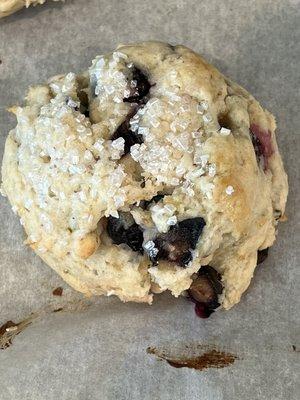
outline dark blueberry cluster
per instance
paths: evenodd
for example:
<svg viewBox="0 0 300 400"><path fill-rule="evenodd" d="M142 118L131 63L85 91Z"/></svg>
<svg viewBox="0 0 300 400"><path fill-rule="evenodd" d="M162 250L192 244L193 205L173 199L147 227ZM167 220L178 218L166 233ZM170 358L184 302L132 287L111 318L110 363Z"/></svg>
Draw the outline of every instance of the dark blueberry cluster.
<svg viewBox="0 0 300 400"><path fill-rule="evenodd" d="M199 217L184 220L171 227L167 233L160 234L154 239L155 247L158 251L156 255L150 260L156 265L161 258L175 263L185 268L192 259L192 252L195 248L202 231L205 225L204 219ZM109 216L107 223L107 231L114 244L125 244L135 251L143 252L143 232L140 226L133 221L128 224L128 223L121 213L119 218Z"/></svg>
<svg viewBox="0 0 300 400"><path fill-rule="evenodd" d="M115 140L121 137L125 140L124 151L124 155L128 154L130 151L131 146L135 144L139 144L143 143L143 136L134 132L130 129L130 120L134 114L135 113L130 113L126 118L120 126L116 130L111 138L113 140Z"/></svg>
<svg viewBox="0 0 300 400"><path fill-rule="evenodd" d="M164 196L163 194L159 194L155 196L152 199L148 200L142 200L139 204L139 208L140 206L143 210L147 210L153 203L158 203Z"/></svg>
<svg viewBox="0 0 300 400"><path fill-rule="evenodd" d="M164 259L175 263L183 267L185 267L193 259L192 252L196 247L199 238L205 225L204 219L200 217L182 220L175 225L170 227L169 232L160 234L154 239L155 247L158 251L156 256L151 260L155 263L157 263L159 259Z"/></svg>
<svg viewBox="0 0 300 400"><path fill-rule="evenodd" d="M121 137L125 140L124 155L128 154L132 145L139 144L143 143L143 136L132 131L130 125L130 119L135 115L139 108L145 104L147 100L147 96L150 90L151 85L146 76L141 70L136 67L133 67L132 72L132 77L129 83L129 88L130 92L129 96L123 99L124 102L133 103L133 107L131 111L123 122L117 129L114 133L111 139L114 140Z"/></svg>
<svg viewBox="0 0 300 400"><path fill-rule="evenodd" d="M117 218L110 216L107 222L107 230L108 234L112 240L116 244L126 244L134 251L143 253L143 246L142 248L143 240L143 232L140 227L140 226L133 222L128 225L124 217L123 217L121 213L119 218Z"/></svg>

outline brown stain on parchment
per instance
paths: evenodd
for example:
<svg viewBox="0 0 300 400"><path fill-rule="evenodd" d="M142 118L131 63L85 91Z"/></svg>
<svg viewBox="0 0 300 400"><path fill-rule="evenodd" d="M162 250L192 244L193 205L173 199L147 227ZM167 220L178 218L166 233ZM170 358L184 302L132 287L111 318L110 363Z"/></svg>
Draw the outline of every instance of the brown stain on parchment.
<svg viewBox="0 0 300 400"><path fill-rule="evenodd" d="M11 320L9 320L0 327L0 350L4 350L8 348L12 345L14 338L18 335L30 325L35 320L41 319L44 316L50 313L57 313L62 311L69 312L73 312L82 311L86 309L93 304L85 299L81 299L75 301L67 302L61 307L55 307L55 309L53 305L49 305L42 309L32 314L21 322L16 323Z"/></svg>
<svg viewBox="0 0 300 400"><path fill-rule="evenodd" d="M63 288L62 287L58 287L52 291L52 294L55 296L62 296L63 292Z"/></svg>
<svg viewBox="0 0 300 400"><path fill-rule="evenodd" d="M0 327L0 350L2 350L6 349L11 346L12 342L16 336L29 326L36 317L36 315L33 315L28 318L18 323L14 323L14 322L10 320L8 321Z"/></svg>
<svg viewBox="0 0 300 400"><path fill-rule="evenodd" d="M154 347L147 347L147 354L152 354L156 356L160 359L164 360L173 367L178 368L190 368L195 369L200 371L211 368L223 368L232 365L235 361L239 359L237 356L231 353L223 351L214 348L208 349L206 345L202 347L207 349L201 354L190 356L181 355L177 357L166 354L166 351L159 350ZM197 346L200 348L202 346Z"/></svg>

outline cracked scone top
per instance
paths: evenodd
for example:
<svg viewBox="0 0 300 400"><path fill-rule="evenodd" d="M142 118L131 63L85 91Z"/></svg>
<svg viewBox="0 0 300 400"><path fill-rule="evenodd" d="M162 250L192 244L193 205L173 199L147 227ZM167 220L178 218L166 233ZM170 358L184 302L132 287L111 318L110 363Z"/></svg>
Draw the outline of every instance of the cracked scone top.
<svg viewBox="0 0 300 400"><path fill-rule="evenodd" d="M2 169L3 191L8 197L28 236L26 243L74 288L88 295L116 295L123 301L152 302L154 293L170 290L175 297L182 294L193 285L189 292L198 306L206 306L212 310L220 304L226 309L237 303L249 284L257 263L258 251L268 248L274 242L278 220L284 213L287 194L287 180L275 139L275 120L249 93L225 77L198 55L185 47L154 42L121 46L113 53L96 57L88 71L80 75L70 73L52 78L47 84L30 88L23 107L12 107L19 123L7 138Z"/></svg>

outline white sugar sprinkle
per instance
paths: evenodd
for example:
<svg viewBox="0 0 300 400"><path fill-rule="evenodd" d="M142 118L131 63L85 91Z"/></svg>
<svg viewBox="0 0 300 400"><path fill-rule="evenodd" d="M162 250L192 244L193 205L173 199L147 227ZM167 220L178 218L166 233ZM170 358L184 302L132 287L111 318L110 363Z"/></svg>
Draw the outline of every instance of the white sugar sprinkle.
<svg viewBox="0 0 300 400"><path fill-rule="evenodd" d="M103 150L103 141L104 143L103 139L98 139L94 144L93 146L95 150L96 149L99 153L100 152Z"/></svg>
<svg viewBox="0 0 300 400"><path fill-rule="evenodd" d="M124 204L125 199L124 196L114 196L114 201L115 205L117 208L123 206Z"/></svg>
<svg viewBox="0 0 300 400"><path fill-rule="evenodd" d="M201 155L201 157L200 155L201 163L203 167L206 166L207 163L209 158L209 155Z"/></svg>
<svg viewBox="0 0 300 400"><path fill-rule="evenodd" d="M194 179L199 177L205 173L203 172L205 172L203 168L196 168L196 169L192 171L187 175L189 175L188 178L190 179Z"/></svg>
<svg viewBox="0 0 300 400"><path fill-rule="evenodd" d="M170 217L167 221L167 225L171 226L176 224L177 222L177 217L175 216Z"/></svg>
<svg viewBox="0 0 300 400"><path fill-rule="evenodd" d="M130 151L132 158L136 161L138 161L141 157L142 156L140 152L140 147L142 147L138 144L134 144L136 145L131 146Z"/></svg>
<svg viewBox="0 0 300 400"><path fill-rule="evenodd" d="M212 119L211 115L207 113L208 114L203 115L203 119L204 123L209 123L213 120Z"/></svg>
<svg viewBox="0 0 300 400"><path fill-rule="evenodd" d="M234 189L233 186L229 185L229 187L228 185L225 191L226 191L226 194L231 195L234 193Z"/></svg>
<svg viewBox="0 0 300 400"><path fill-rule="evenodd" d="M112 140L111 146L115 149L120 151L124 151L124 149L125 141L123 137L120 137L118 138L113 141Z"/></svg>
<svg viewBox="0 0 300 400"><path fill-rule="evenodd" d="M193 197L195 193L193 189L190 187L189 186L186 190L186 194L191 197Z"/></svg>
<svg viewBox="0 0 300 400"><path fill-rule="evenodd" d="M149 242L145 243L144 247L146 251L151 258L155 258L159 251L155 246L155 243L152 241L147 241Z"/></svg>
<svg viewBox="0 0 300 400"><path fill-rule="evenodd" d="M87 198L85 193L84 191L80 191L79 193L78 191L78 195L79 199L83 202L86 201Z"/></svg>
<svg viewBox="0 0 300 400"><path fill-rule="evenodd" d="M178 178L173 178L170 180L170 184L174 186L175 186L179 185L179 181L180 182Z"/></svg>
<svg viewBox="0 0 300 400"><path fill-rule="evenodd" d="M180 165L178 166L177 166L175 170L176 174L176 175L181 176L186 172L186 171L185 167L184 167Z"/></svg>
<svg viewBox="0 0 300 400"><path fill-rule="evenodd" d="M222 127L219 132L221 136L226 136L230 135L231 131L232 130Z"/></svg>
<svg viewBox="0 0 300 400"><path fill-rule="evenodd" d="M125 89L124 92L124 97L127 98L130 96L130 90L129 89Z"/></svg>
<svg viewBox="0 0 300 400"><path fill-rule="evenodd" d="M145 250L149 251L153 249L154 247L155 249L155 245L154 241L153 241L149 240L151 241L146 242L143 247L145 248Z"/></svg>
<svg viewBox="0 0 300 400"><path fill-rule="evenodd" d="M159 121L155 119L151 119L150 122L151 125L155 128L157 128L160 124L160 122Z"/></svg>
<svg viewBox="0 0 300 400"><path fill-rule="evenodd" d="M200 102L201 107L202 105L203 110L208 110L208 102L204 100Z"/></svg>
<svg viewBox="0 0 300 400"><path fill-rule="evenodd" d="M174 206L171 204L167 204L163 206L165 207L164 208L168 213L173 214L176 209L175 206Z"/></svg>
<svg viewBox="0 0 300 400"><path fill-rule="evenodd" d="M208 174L210 177L214 177L216 173L216 164L213 163L209 165L208 168Z"/></svg>
<svg viewBox="0 0 300 400"><path fill-rule="evenodd" d="M119 218L119 214L117 210L111 210L109 214L115 218Z"/></svg>
<svg viewBox="0 0 300 400"><path fill-rule="evenodd" d="M193 131L195 132L192 132L192 136L194 139L199 138L202 134L202 132L197 131Z"/></svg>
<svg viewBox="0 0 300 400"><path fill-rule="evenodd" d="M90 161L94 159L92 158L94 158L92 153L88 150L86 150L84 154L84 158L86 161Z"/></svg>
<svg viewBox="0 0 300 400"><path fill-rule="evenodd" d="M67 103L68 106L72 108L78 108L79 106L79 102L74 101L72 98L68 98Z"/></svg>
<svg viewBox="0 0 300 400"><path fill-rule="evenodd" d="M150 131L149 128L145 127L139 127L138 132L138 134L140 134L144 136L147 136L148 135Z"/></svg>

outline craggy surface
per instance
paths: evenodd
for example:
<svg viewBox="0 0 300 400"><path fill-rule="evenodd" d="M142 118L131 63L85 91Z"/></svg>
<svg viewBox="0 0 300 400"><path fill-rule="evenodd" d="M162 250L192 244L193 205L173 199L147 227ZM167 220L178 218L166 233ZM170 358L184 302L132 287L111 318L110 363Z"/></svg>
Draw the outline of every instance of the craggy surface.
<svg viewBox="0 0 300 400"><path fill-rule="evenodd" d="M9 200L27 235L26 243L72 287L86 295L117 295L121 300L152 303L154 294L168 290L176 297L189 288L196 272L206 298L197 300L213 310L220 304L227 310L236 304L249 285L256 265L258 250L268 249L274 242L278 223L285 215L287 192L287 179L276 142L274 117L243 89L224 77L201 57L184 46L173 46L159 41L150 41L121 46L113 53L96 57L88 71L81 76L71 72L51 78L47 84L30 87L25 105L10 107L17 120L17 126L8 134L3 158L1 191ZM206 279L206 286L201 284L203 267L209 264L212 272L219 273L220 290L215 291L212 279ZM212 303L213 292L217 304Z"/></svg>
<svg viewBox="0 0 300 400"><path fill-rule="evenodd" d="M1 155L7 133L15 124L14 118L5 111L6 107L21 101L28 86L45 81L50 76L70 70L78 72L88 67L90 59L113 48L119 43L151 39L184 44L203 55L224 73L245 87L268 109L277 117L278 141L289 178L290 192L287 209L288 222L280 226L279 239L270 251L267 260L258 267L249 291L232 311L214 314L207 320L200 320L194 314L192 305L183 299L177 300L165 295L158 297L151 307L139 304L121 304L117 299L97 299L97 306L75 313L58 312L33 323L15 338L10 347L0 352L0 371L1 399L98 399L101 392L103 399L239 399L246 397L253 399L297 399L299 390L296 380L299 353L292 348L297 348L299 305L296 287L299 282L298 263L299 224L297 220L297 181L299 177L299 124L297 90L299 83L298 67L299 55L299 1L214 1L129 1L67 0L65 4L55 3L17 13L0 21L0 111ZM66 304L79 302L82 296L74 292L22 244L24 237L17 218L13 216L7 201L1 200L0 326L9 321L23 321L30 313L45 309L50 305L57 310ZM187 368L176 369L146 353L148 346L173 349L172 358L184 357L182 347L177 351L179 344L214 344L223 351L237 356L238 360L225 368L199 371ZM63 288L62 297L51 294L58 286Z"/></svg>

